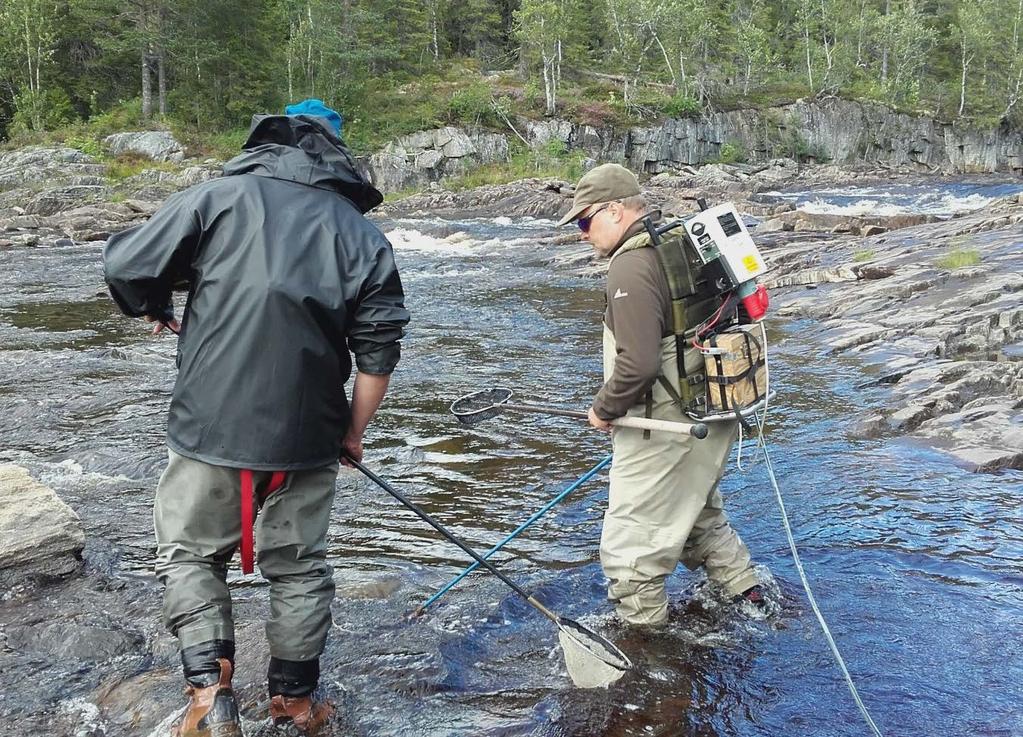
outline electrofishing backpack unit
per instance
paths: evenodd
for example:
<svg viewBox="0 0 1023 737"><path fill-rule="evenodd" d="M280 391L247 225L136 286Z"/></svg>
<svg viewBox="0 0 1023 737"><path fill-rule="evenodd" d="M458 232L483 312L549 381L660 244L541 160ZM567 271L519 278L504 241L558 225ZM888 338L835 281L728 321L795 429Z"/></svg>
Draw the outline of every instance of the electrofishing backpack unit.
<svg viewBox="0 0 1023 737"><path fill-rule="evenodd" d="M687 414L702 421L741 419L764 406L768 398L766 349L766 333L762 324L769 301L766 289L755 281L768 270L734 204L726 203L707 209L703 200L698 200L702 211L690 217L657 227L648 217L645 224L667 279L671 301L679 380L677 387L662 375L657 380ZM699 350L704 358L703 372L686 372L684 354L689 347Z"/></svg>

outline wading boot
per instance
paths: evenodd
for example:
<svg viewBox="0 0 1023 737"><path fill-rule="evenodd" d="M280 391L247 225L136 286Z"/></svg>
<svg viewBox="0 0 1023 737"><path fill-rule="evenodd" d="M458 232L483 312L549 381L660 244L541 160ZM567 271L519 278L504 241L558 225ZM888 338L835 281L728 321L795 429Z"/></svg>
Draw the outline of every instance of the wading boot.
<svg viewBox="0 0 1023 737"><path fill-rule="evenodd" d="M761 610L767 609L768 602L762 586L758 584L748 589L741 594L733 598L734 603L746 602Z"/></svg>
<svg viewBox="0 0 1023 737"><path fill-rule="evenodd" d="M173 725L170 737L242 737L237 704L231 685L233 667L229 660L221 658L217 661L220 666L219 674L204 674L200 677L191 678L186 691L190 699L184 715Z"/></svg>
<svg viewBox="0 0 1023 737"><path fill-rule="evenodd" d="M290 737L317 737L332 715L334 708L328 701L316 699L309 695L299 697L276 695L270 701L270 715L277 734L286 735Z"/></svg>

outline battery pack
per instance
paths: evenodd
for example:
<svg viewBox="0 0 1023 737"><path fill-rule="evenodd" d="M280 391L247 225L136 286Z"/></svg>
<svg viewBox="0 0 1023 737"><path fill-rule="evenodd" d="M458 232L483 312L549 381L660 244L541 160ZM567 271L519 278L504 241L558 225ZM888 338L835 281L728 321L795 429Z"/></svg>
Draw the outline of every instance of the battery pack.
<svg viewBox="0 0 1023 737"><path fill-rule="evenodd" d="M756 404L764 398L767 388L766 348L762 343L760 327L756 325L740 325L712 335L706 339L704 354L706 374L707 410L708 414L731 413Z"/></svg>

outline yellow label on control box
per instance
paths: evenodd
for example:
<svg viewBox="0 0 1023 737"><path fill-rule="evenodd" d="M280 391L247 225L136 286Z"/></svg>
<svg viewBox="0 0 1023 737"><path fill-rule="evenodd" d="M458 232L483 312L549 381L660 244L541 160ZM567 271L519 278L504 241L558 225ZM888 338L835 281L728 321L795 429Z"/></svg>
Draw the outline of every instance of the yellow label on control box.
<svg viewBox="0 0 1023 737"><path fill-rule="evenodd" d="M746 269L750 272L755 272L761 267L755 255L751 254L743 258L742 262Z"/></svg>

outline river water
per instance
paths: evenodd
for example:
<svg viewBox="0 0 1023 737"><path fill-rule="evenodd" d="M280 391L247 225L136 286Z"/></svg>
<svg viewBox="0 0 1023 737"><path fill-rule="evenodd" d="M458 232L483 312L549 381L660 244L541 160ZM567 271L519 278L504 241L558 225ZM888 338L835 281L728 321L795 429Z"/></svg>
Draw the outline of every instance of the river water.
<svg viewBox="0 0 1023 737"><path fill-rule="evenodd" d="M771 617L730 605L700 575L681 570L668 581L674 609L670 626L661 632L628 632L612 621L597 554L607 475L591 480L494 558L502 569L557 612L581 621L617 642L639 667L608 690L575 690L566 674L554 627L491 577L474 573L414 622L405 616L466 565L464 555L362 477L341 473L329 541L340 594L332 610L335 623L323 662L324 681L342 701L346 731L362 735L600 736L639 735L862 735L867 733L803 595L761 459L747 446L740 471L733 465L722 486L734 524L754 554L770 590ZM1018 502L1023 473L969 474L940 453L904 440L852 440L847 432L864 413L886 403L886 388L858 389L876 370L854 360L828 356L813 338L817 325L776 321L770 327L775 403L767 425L770 448L807 574L865 701L885 735L1023 735L1023 513ZM599 383L601 281L550 267L551 251L534 241L550 222L504 219L471 221L403 220L382 223L393 241L413 317L391 392L368 436L366 463L480 551L489 548L610 450L607 438L570 419L508 414L472 428L460 427L446 411L453 398L476 389L506 385L520 398L584 409ZM120 317L102 289L99 246L16 248L0 253L0 460L22 463L80 512L87 528L87 580L123 581L143 592L132 603L141 630L156 631L159 600L150 573L153 551L150 516L153 490L164 459L164 416L173 379L173 336L147 337L143 323ZM47 684L44 690L8 677L4 695L32 714L93 714L93 725L50 734L130 735L138 728L92 707L103 679L161 674L157 713L180 704L172 650L161 640L125 666L18 659L11 661ZM257 661L267 592L257 576L244 577L234 568L230 579L238 605L242 707L258 713L262 675L248 661ZM90 612L57 610L47 616L71 622Z"/></svg>

